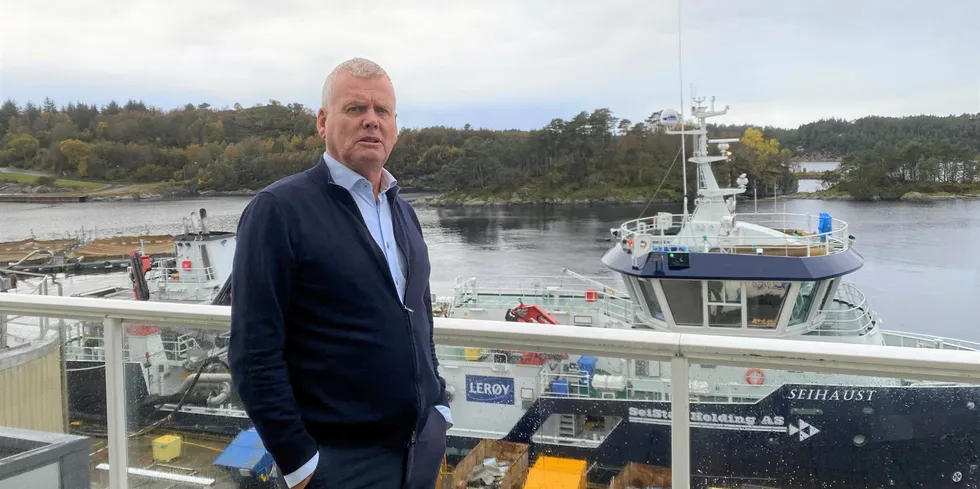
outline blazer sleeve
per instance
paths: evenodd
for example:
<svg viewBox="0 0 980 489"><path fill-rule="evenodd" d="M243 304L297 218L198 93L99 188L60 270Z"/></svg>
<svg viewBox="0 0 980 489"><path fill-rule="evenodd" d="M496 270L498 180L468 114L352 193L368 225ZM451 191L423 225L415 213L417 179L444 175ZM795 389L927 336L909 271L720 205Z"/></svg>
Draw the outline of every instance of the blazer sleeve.
<svg viewBox="0 0 980 489"><path fill-rule="evenodd" d="M434 319L432 314L431 295L430 288L427 284L425 291L424 303L426 308L425 310L429 317L430 329L430 351L433 367L435 370L435 374L440 384L440 396L436 403L438 405L449 407L449 402L446 390L446 382L444 378L439 375L438 368L439 364L435 349L434 338Z"/></svg>
<svg viewBox="0 0 980 489"><path fill-rule="evenodd" d="M283 473L290 474L301 467L317 454L317 444L307 431L297 402L292 392L284 355L286 332L285 320L296 267L296 261L290 235L289 219L275 195L263 192L256 195L246 207L239 222L233 268L231 296L231 332L228 356L233 383L258 434Z"/></svg>
<svg viewBox="0 0 980 489"><path fill-rule="evenodd" d="M435 374L440 384L440 398L436 401L436 405L445 406L448 410L449 404L448 396L446 390L446 382L444 378L439 375L438 368L439 364L434 342L434 320L432 310L430 285L426 285L425 294L423 298L423 302L425 306L425 311L429 318L430 330L430 353ZM414 209L407 202L404 203L413 222L416 226L421 236L422 234L422 228Z"/></svg>

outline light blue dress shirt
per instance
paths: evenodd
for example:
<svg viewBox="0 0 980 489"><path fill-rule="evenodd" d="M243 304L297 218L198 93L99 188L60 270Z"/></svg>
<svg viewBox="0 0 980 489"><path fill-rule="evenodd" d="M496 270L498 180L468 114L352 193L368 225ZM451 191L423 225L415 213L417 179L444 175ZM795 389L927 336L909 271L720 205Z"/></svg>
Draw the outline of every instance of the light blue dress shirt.
<svg viewBox="0 0 980 489"><path fill-rule="evenodd" d="M376 200L373 193L372 184L365 178L325 153L323 159L334 182L347 190L352 196L372 237L381 249L387 261L389 270L396 286L400 299L404 304L406 288L407 262L395 240L391 211L386 192L398 182L386 169L382 169L382 175L380 191ZM287 485L292 488L312 473L318 464L319 456L317 452L308 462L292 473L284 476ZM446 406L436 406L451 427L453 423L450 411Z"/></svg>

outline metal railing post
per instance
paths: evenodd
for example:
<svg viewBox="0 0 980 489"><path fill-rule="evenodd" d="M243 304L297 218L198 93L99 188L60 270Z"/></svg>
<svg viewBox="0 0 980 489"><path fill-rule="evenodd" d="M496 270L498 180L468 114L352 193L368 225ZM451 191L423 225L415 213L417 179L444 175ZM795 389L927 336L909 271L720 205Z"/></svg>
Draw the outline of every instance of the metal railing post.
<svg viewBox="0 0 980 489"><path fill-rule="evenodd" d="M671 457L672 489L690 489L690 426L689 360L682 356L674 356L671 361Z"/></svg>
<svg viewBox="0 0 980 489"><path fill-rule="evenodd" d="M123 343L124 331L121 319L108 317L103 321L104 333L106 393L109 457L109 489L127 489L128 463L128 447L126 405L126 398L124 378L125 369Z"/></svg>

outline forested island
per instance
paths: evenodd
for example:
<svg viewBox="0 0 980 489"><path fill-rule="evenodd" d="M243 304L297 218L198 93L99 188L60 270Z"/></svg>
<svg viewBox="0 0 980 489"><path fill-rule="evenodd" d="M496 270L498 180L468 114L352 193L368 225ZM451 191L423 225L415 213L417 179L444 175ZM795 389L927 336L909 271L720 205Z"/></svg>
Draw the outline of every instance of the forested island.
<svg viewBox="0 0 980 489"><path fill-rule="evenodd" d="M0 173L0 191L86 192L111 196L166 196L253 193L279 178L309 168L323 152L323 141L316 136L314 111L304 105L275 102L249 107L214 108L205 103L165 111L134 100L97 107L80 102L59 106L47 98L39 105L5 101L0 108L0 167L44 173L51 176L32 176L21 173ZM640 122L617 118L609 109L597 109L529 131L439 127L402 129L387 166L404 188L437 194L429 203L635 202L678 199L682 192L679 136L666 135L655 114ZM820 194L862 199L897 199L910 194L980 195L980 113L956 116L866 117L852 121L822 120L791 129L724 125L709 125L710 137L741 137L742 142L732 145L730 161L714 165L719 184L732 186L741 172L749 176L748 195L792 194L796 191L795 161L842 161L838 170L822 176L832 187ZM694 186L693 168L689 168L689 188Z"/></svg>

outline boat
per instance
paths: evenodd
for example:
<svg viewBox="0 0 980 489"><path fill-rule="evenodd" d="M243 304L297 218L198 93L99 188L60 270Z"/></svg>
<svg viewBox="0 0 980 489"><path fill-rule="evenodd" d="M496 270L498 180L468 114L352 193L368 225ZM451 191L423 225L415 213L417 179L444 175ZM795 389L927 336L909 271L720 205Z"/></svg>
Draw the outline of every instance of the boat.
<svg viewBox="0 0 980 489"><path fill-rule="evenodd" d="M698 198L691 213L662 213L625 222L609 232L614 245L599 259L622 278L625 291L566 269L554 277L459 277L452 296L434 298L434 314L447 317L712 335L977 351L980 344L888 330L858 287L844 280L864 264L848 224L825 213L810 215L740 213L735 210L748 182L743 174L732 188L720 188L710 164L726 160L732 139L709 140L706 119L728 113L698 101L691 110L697 127L675 130L677 118L665 110L660 117L671 134L694 135ZM805 488L960 488L980 485L980 415L977 411L980 387L940 382L693 364L690 373L691 483L694 488L740 484ZM671 369L669 362L437 345L441 374L446 380L454 421L447 440L449 458L459 460L483 438L528 443L532 454L588 460L590 481L603 483L630 462L670 467ZM227 334L204 338L184 333L165 343L158 327L130 330L126 355L130 419L136 430L166 422L173 429L235 435L252 427L231 387L224 362ZM86 367L74 356L68 385L105 386L96 324L89 335L71 343L66 355L96 355ZM181 296L229 306L229 274L216 292L211 281L198 281L204 296L188 290ZM100 394L72 394L72 412L104 413L104 389ZM234 245L233 238L195 240L197 250ZM133 292L138 296L143 273L133 275Z"/></svg>
<svg viewBox="0 0 980 489"><path fill-rule="evenodd" d="M129 325L126 331L124 352L128 417L132 429L142 431L158 426L177 410L181 419L175 424L189 431L234 436L251 425L240 406L234 405L227 355L228 331L216 335L214 331L198 329L161 328L154 325ZM128 263L128 284L102 287L77 293L77 297L201 304L222 303L228 296L236 236L234 232L211 230L206 209L202 209L183 219L184 232L173 236L173 258L155 259L139 250L133 250ZM69 389L68 406L73 421L103 423L106 415L105 355L102 323L98 321L78 321L66 325L65 356ZM209 416L196 416L200 412L207 412Z"/></svg>

